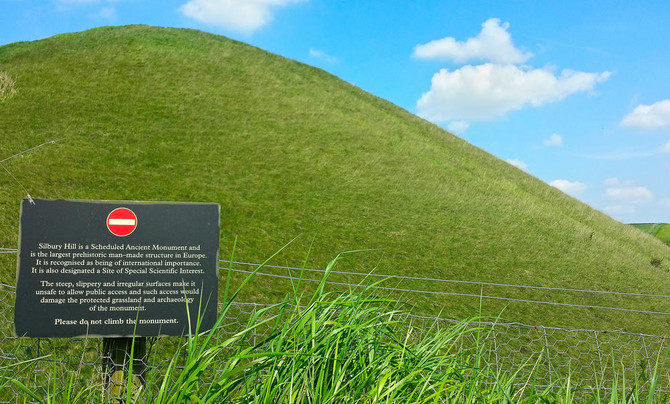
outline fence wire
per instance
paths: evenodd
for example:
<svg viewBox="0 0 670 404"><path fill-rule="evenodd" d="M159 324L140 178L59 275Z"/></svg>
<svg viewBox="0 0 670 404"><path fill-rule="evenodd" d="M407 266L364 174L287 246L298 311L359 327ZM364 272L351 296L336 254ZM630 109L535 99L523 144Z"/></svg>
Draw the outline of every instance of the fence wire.
<svg viewBox="0 0 670 404"><path fill-rule="evenodd" d="M524 381L531 378L535 388L558 386L569 374L574 384L582 387L586 393L596 388L607 396L614 380L620 380L623 374L627 380L637 379L642 390L648 384L657 364L663 375L656 391L668 393L670 362L664 353L668 344L667 337L618 331L611 332L525 325L518 323L477 322L469 325L480 330L474 333L467 333L459 343L462 350L476 347L495 370L503 372L518 372L517 380ZM38 394L52 392L64 383L63 374L79 379L75 383L113 387L113 380L119 376L109 372L110 357L104 357L103 339L97 338L47 339L17 338L13 332L13 305L15 298L15 288L8 285L0 285L0 308L1 322L0 365L10 377L20 381ZM137 363L146 369L142 376L148 385L156 387L162 374L183 340L175 337L148 338L146 356ZM219 341L244 329L248 320L259 310L268 308L268 304L233 303L216 335ZM440 329L459 324L457 320L405 314L398 314L399 333L411 332L417 338ZM270 335L272 328L268 326L254 329L247 340L250 345L259 343ZM14 402L23 393L12 385L7 385L0 393L0 402Z"/></svg>
<svg viewBox="0 0 670 404"><path fill-rule="evenodd" d="M520 323L478 322L469 324L479 330L474 333L466 333L458 345L463 349L477 349L485 360L501 373L516 372L516 380L523 382L530 379L536 388L558 387L568 377L586 393L597 390L608 396L613 385L622 379L633 380L642 391L649 385L656 368L660 375L656 391L670 394L670 359L668 355L668 337L649 334L525 325ZM115 354L108 355L102 338L46 339L17 338L13 329L15 290L13 286L0 284L0 366L5 376L18 380L40 396L62 387L64 375L72 377L72 383L113 388L115 380L121 386L124 382L114 372ZM146 354L136 365L144 369L140 376L149 388L155 388L184 340L176 337L147 338ZM267 304L235 302L227 312L220 328L216 330L216 341L220 341L245 329L248 321L260 310L269 308ZM411 329L415 339L458 324L457 320L404 313L398 315L398 333L405 334ZM535 289L593 294L607 294L655 298L666 298L670 296L639 293L615 292L437 279L415 277L393 276L397 279L453 283L462 283L509 288ZM292 271L323 273L323 270L264 265L269 269L288 271L288 276L282 274L257 272L257 276L264 276L296 280ZM628 311L666 315L670 313L613 307L578 305L564 303L509 299L523 302ZM246 342L253 346L269 337L273 330L269 325L253 329ZM0 403L16 402L22 393L15 385L9 384L0 390ZM258 264L221 261L235 272L250 273L244 267L258 267ZM332 271L350 277L388 277L390 275ZM433 293L428 291L382 287L378 289L406 292ZM357 287L361 284L327 281L328 284ZM0 248L0 254L17 254L17 249ZM319 282L323 279L310 279L300 276L301 281ZM204 375L201 383L206 384L208 375ZM449 295L456 294L451 292L434 292ZM477 299L489 296L471 295ZM508 298L490 296L499 299Z"/></svg>
<svg viewBox="0 0 670 404"><path fill-rule="evenodd" d="M392 292L445 296L468 297L481 299L554 306L602 310L630 313L670 316L670 312L627 308L587 304L568 303L562 302L515 298L503 296L433 290L403 288L382 286L372 286L361 283L342 282L293 276L235 268L228 268L231 272L286 280L317 283L323 282L328 285L345 286L351 288L364 288ZM520 285L511 285L480 282L473 282L449 280L442 279L443 282L464 283L478 285L489 285L519 288L530 288L557 291L597 293L603 293L626 296L645 297L670 298L668 295L658 295L635 293L599 291L572 289L539 287ZM387 278L394 279L408 279L426 281L435 279L427 278L410 277L387 275L381 275ZM296 268L266 265L262 267L279 269L296 270ZM364 275L359 273L331 271L333 273L359 276ZM260 266L260 264L245 264ZM316 271L311 269L305 271Z"/></svg>
<svg viewBox="0 0 670 404"><path fill-rule="evenodd" d="M508 288L529 289L560 292L572 292L592 294L600 294L622 296L628 296L656 298L670 298L670 295L629 292L597 290L553 287L530 285L526 285L486 282L424 277L371 273L330 270L330 273L366 278L374 277L379 278L391 278L401 280L412 280L433 283L443 283L464 284L482 286L490 286ZM326 270L309 268L304 268L264 264L261 267L297 272L313 272L322 274L326 273ZM231 265L231 270L236 270L232 266L237 266L258 268L262 264L237 261L224 260L220 260L220 264ZM349 286L358 286L360 285L346 284ZM245 271L237 269L238 273Z"/></svg>

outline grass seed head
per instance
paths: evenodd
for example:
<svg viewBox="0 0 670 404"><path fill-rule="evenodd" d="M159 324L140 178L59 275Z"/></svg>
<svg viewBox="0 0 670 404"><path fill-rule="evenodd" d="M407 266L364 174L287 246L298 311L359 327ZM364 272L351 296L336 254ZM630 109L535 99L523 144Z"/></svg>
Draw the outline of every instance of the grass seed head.
<svg viewBox="0 0 670 404"><path fill-rule="evenodd" d="M16 92L15 83L12 77L5 70L0 73L0 102L4 102L13 96Z"/></svg>

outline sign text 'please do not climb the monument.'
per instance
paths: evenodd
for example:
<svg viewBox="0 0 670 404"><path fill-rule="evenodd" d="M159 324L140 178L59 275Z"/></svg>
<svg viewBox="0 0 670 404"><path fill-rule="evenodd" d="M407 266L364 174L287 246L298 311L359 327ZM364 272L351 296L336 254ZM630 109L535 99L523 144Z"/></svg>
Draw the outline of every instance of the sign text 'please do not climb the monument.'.
<svg viewBox="0 0 670 404"><path fill-rule="evenodd" d="M55 337L102 336L107 337L171 335L182 336L195 329L200 317L200 331L210 329L216 321L220 208L218 204L206 203L56 200L34 199L34 204L24 199L21 210L15 315L15 331L18 336L49 338Z"/></svg>

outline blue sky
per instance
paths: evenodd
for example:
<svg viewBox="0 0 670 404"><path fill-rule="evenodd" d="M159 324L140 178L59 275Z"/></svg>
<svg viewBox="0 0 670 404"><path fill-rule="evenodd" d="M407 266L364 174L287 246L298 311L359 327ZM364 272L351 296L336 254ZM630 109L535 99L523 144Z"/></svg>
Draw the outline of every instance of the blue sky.
<svg viewBox="0 0 670 404"><path fill-rule="evenodd" d="M487 1L236 0L0 0L0 44L41 39L52 35L108 25L142 24L193 28L234 38L277 54L318 67L449 130L464 139L623 222L670 222L670 1Z"/></svg>

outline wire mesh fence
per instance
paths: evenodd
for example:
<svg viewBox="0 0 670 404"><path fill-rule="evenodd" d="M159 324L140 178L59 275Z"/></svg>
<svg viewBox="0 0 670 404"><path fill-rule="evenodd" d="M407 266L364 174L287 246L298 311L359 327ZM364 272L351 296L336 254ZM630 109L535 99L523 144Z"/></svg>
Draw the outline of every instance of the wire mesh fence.
<svg viewBox="0 0 670 404"><path fill-rule="evenodd" d="M650 334L526 325L482 320L467 323L472 332L463 333L458 342L459 349L473 351L487 361L495 371L513 373L520 384L530 383L537 388L560 388L567 379L584 392L598 391L607 396L620 380L628 380L630 387L645 391L655 373L659 376L656 392L670 393L670 360L668 356L668 337ZM106 389L108 394L121 394L125 384L122 362L127 362L127 348L116 353L107 346L102 338L44 339L19 338L13 334L15 286L0 284L0 375L19 381L41 396L70 385ZM182 337L147 338L143 356L133 361L137 382L149 388L156 388L170 365L176 362L178 367L185 359ZM219 342L245 329L249 321L262 309L265 316L273 316L278 311L267 304L235 302L227 312L215 334L215 342ZM409 334L416 338L459 324L457 320L404 313L397 313L397 331L402 337ZM667 299L668 295L582 290L466 281L478 285L575 293L620 295L626 297ZM252 329L244 341L249 347L259 344L272 335L274 322ZM22 392L15 384L6 384L0 391L0 402L15 402ZM666 312L588 305L592 308L662 315ZM422 281L464 284L464 281L395 276L406 281ZM235 272L247 274L246 266L258 267L258 264L223 262ZM294 280L291 274L255 272L257 276ZM321 270L266 265L267 269L325 272ZM389 275L341 272L341 275L366 277L370 276L387 277ZM327 281L334 286L358 287L362 284ZM204 385L218 370L213 369L202 376ZM0 249L0 253L15 254L16 249ZM375 287L381 291L391 290L395 292L397 288ZM548 301L533 302L529 300L525 303L554 304ZM322 281L301 277L301 281ZM582 306L557 302L562 306ZM426 292L416 289L410 291L420 293Z"/></svg>
<svg viewBox="0 0 670 404"><path fill-rule="evenodd" d="M516 380L530 382L537 388L560 386L569 375L574 385L579 386L586 392L599 389L606 396L616 381L624 377L637 383L636 387L642 390L648 385L655 368L660 370L661 379L656 391L668 393L670 363L665 352L668 344L667 337L614 331L610 332L533 326L516 323L475 322L468 325L474 332L464 333L458 344L459 348L476 351L499 372L516 372ZM15 297L14 287L0 284L0 310L2 317L0 352L0 364L5 376L19 380L37 394L46 394L71 385L92 386L114 390L114 386L124 386L123 373L114 366L115 359L99 338L49 339L32 339L15 337L13 331L13 304ZM147 388L155 388L184 340L175 336L146 339L146 355L133 364L139 369L137 383L146 383ZM404 313L396 315L399 334L417 337L458 324L456 320L432 317L425 317ZM255 303L235 303L227 312L220 327L216 331L216 338L220 341L244 329L249 319L261 309L267 310L268 305ZM253 329L244 343L251 346L258 344L273 332L272 324ZM7 385L0 393L0 402L14 402L23 392L14 385ZM269 317L274 313L271 309L264 314ZM208 383L206 373L201 382Z"/></svg>

